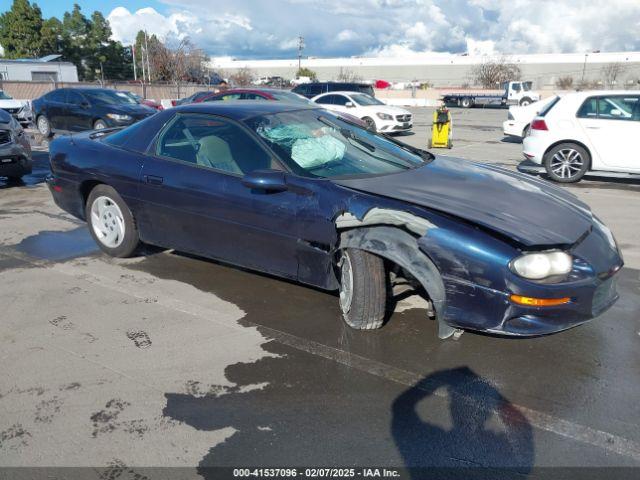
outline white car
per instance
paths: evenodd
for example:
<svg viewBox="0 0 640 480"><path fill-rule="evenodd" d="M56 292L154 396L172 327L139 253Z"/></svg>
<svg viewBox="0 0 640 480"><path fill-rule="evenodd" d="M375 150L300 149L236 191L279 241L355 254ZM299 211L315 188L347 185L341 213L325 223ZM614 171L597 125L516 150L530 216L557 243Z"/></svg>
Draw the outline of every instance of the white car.
<svg viewBox="0 0 640 480"><path fill-rule="evenodd" d="M557 97L543 109L531 123L529 135L523 140L523 155L535 163L543 165L550 178L556 181L566 183L578 181L587 173L601 176L627 174L640 174L640 157L637 150L640 145L640 91L587 91L568 94L562 97Z"/></svg>
<svg viewBox="0 0 640 480"><path fill-rule="evenodd" d="M526 137L528 132L529 128L531 122L545 106L556 98L552 96L547 98L527 105L521 106L514 105L509 107L507 120L503 122L503 135L508 136L522 138Z"/></svg>
<svg viewBox="0 0 640 480"><path fill-rule="evenodd" d="M13 99L13 98L0 89L0 109L4 110L8 113L10 113L24 128L33 122L33 114L27 101L21 101Z"/></svg>
<svg viewBox="0 0 640 480"><path fill-rule="evenodd" d="M361 119L367 124L370 129L384 133L394 133L407 131L412 128L412 114L407 110L399 107L389 106L374 97L364 93L344 91L336 91L319 95L312 98L312 101L330 110L347 113Z"/></svg>

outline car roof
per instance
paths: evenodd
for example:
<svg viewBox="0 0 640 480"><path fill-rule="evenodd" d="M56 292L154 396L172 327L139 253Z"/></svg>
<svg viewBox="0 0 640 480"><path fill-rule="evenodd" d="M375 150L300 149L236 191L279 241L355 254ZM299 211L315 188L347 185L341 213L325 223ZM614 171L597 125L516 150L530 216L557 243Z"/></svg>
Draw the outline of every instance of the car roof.
<svg viewBox="0 0 640 480"><path fill-rule="evenodd" d="M369 95L363 92L353 91L349 91L345 90L343 91L332 91L323 93L317 96L324 96L340 94L345 95Z"/></svg>
<svg viewBox="0 0 640 480"><path fill-rule="evenodd" d="M569 96L576 97L580 97L584 98L594 96L609 96L632 95L640 95L640 90L587 90L581 91L571 92L563 95L564 98Z"/></svg>
<svg viewBox="0 0 640 480"><path fill-rule="evenodd" d="M303 104L292 104L285 102L266 102L263 100L243 100L235 101L234 100L221 102L207 102L177 106L173 110L189 113L204 113L225 116L237 120L241 120L255 116L291 111L321 109L313 105L307 106Z"/></svg>

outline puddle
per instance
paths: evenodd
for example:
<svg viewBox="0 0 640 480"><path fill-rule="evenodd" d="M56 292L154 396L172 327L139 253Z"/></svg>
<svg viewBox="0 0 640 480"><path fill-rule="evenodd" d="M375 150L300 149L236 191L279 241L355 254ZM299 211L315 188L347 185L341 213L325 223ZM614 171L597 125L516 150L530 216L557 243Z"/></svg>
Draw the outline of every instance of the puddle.
<svg viewBox="0 0 640 480"><path fill-rule="evenodd" d="M30 256L39 259L57 261L70 259L85 256L97 251L98 247L89 233L86 227L82 226L73 230L61 232L62 231L43 231L35 235L26 238L16 246L17 250Z"/></svg>

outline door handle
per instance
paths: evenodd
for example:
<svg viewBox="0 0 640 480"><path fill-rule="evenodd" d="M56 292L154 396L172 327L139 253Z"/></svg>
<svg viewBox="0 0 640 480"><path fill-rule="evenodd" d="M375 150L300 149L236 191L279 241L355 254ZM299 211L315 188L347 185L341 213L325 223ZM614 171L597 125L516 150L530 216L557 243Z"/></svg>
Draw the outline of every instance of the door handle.
<svg viewBox="0 0 640 480"><path fill-rule="evenodd" d="M154 185L162 185L163 183L163 177L156 176L152 175L144 175L146 183Z"/></svg>

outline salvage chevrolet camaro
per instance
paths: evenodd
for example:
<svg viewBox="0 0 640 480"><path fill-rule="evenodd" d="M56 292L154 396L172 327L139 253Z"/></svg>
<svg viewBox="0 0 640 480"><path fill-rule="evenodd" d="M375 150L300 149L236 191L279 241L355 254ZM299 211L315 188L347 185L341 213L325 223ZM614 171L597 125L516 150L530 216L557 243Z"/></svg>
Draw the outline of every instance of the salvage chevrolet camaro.
<svg viewBox="0 0 640 480"><path fill-rule="evenodd" d="M370 131L349 119L322 109L278 102L244 101L190 105L164 111L126 129L88 132L55 139L50 146L51 175L47 180L55 201L61 208L87 221L92 235L102 250L115 257L131 256L141 242L188 252L339 292L339 303L346 324L362 330L381 327L389 307L389 278L403 277L422 290L432 304L441 339L463 329L519 336L548 334L572 327L601 314L616 301L615 275L624 263L611 232L575 196L554 185L492 166L434 155Z"/></svg>

